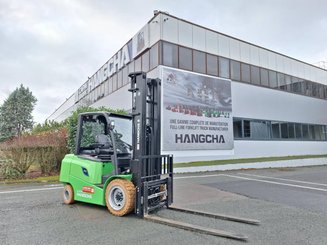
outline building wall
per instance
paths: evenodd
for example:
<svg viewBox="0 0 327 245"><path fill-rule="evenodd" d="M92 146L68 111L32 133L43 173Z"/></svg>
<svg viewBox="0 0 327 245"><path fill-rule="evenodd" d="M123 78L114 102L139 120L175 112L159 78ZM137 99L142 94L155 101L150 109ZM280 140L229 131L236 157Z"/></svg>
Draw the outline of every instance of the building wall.
<svg viewBox="0 0 327 245"><path fill-rule="evenodd" d="M216 32L169 15L161 14L161 18L160 20L162 31L161 39L170 42L184 46L217 55L247 63L262 67L305 79L318 82L327 85L327 71L314 66L266 49L229 36L221 33Z"/></svg>

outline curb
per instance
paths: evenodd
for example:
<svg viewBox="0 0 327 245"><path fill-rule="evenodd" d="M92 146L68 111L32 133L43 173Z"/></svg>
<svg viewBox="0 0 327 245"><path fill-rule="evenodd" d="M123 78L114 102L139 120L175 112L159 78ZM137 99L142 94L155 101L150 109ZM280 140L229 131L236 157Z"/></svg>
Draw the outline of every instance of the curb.
<svg viewBox="0 0 327 245"><path fill-rule="evenodd" d="M276 168L282 168L297 167L314 166L327 165L327 157L322 158L314 158L300 159L288 160L272 161L260 162L250 163L246 163L218 165L203 166L193 167L188 167L174 168L174 173L193 173L197 172L220 171L234 170L247 169L253 169Z"/></svg>

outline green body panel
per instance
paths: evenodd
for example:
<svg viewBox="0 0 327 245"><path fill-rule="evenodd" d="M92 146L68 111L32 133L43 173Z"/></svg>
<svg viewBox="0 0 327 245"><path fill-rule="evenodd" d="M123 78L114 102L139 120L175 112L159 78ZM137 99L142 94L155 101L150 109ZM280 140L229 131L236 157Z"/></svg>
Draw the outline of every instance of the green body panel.
<svg viewBox="0 0 327 245"><path fill-rule="evenodd" d="M62 162L59 181L64 183L68 183L72 185L74 192L74 200L105 206L106 205L105 198L105 190L108 184L114 179L120 178L129 180L130 182L132 179L132 174L120 175L111 175L102 186L102 176L107 175L114 172L114 167L112 162L102 162L94 161L76 156L72 154L67 154ZM83 192L83 187L89 187L94 191L91 193Z"/></svg>

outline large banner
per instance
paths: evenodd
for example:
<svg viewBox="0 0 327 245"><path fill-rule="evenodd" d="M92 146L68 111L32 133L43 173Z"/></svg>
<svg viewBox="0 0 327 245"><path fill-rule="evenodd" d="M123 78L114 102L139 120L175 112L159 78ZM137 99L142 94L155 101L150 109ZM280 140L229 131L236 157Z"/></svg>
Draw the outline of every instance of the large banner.
<svg viewBox="0 0 327 245"><path fill-rule="evenodd" d="M193 150L229 150L233 149L233 134L232 111L231 84L230 80L222 79L164 67L163 66L162 71L163 97L163 135L162 133L163 143L162 147L164 151Z"/></svg>

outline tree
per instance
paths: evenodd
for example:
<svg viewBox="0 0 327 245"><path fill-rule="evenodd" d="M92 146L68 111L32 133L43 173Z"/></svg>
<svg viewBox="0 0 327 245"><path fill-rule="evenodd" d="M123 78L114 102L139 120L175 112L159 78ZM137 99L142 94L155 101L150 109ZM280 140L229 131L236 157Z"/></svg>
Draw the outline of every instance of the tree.
<svg viewBox="0 0 327 245"><path fill-rule="evenodd" d="M6 140L15 136L20 137L24 131L33 128L33 121L32 112L34 109L37 100L28 87L26 89L21 83L20 87L15 89L4 102L2 106L0 106L0 141Z"/></svg>

